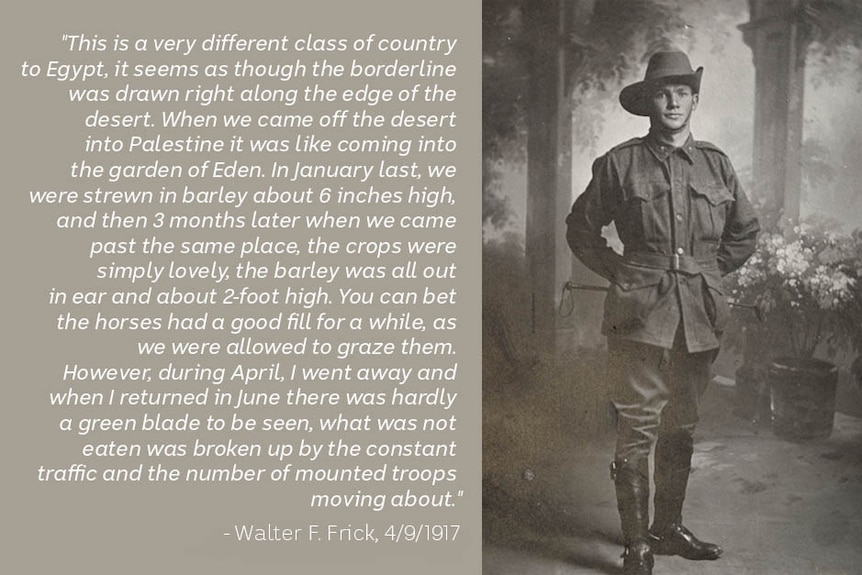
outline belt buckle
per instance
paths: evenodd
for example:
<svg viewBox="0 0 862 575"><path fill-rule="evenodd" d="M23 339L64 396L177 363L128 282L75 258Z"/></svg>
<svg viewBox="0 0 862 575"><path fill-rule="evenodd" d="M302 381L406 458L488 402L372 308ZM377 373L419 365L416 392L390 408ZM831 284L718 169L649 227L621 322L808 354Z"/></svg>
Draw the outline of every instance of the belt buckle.
<svg viewBox="0 0 862 575"><path fill-rule="evenodd" d="M679 270L680 268L680 259L679 254L673 254L671 262L671 269L675 271Z"/></svg>

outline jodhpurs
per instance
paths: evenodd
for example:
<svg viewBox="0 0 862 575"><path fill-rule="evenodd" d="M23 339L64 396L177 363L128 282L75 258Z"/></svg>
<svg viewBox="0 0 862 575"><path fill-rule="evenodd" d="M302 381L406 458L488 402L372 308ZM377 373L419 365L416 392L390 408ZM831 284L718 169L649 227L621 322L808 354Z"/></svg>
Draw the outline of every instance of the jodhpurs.
<svg viewBox="0 0 862 575"><path fill-rule="evenodd" d="M649 456L652 447L661 437L681 439L690 444L698 418L699 401L710 381L710 369L718 350L693 353L687 352L681 330L677 335L672 349L665 349L650 345L617 338L609 338L609 370L611 378L611 401L616 411L617 433L615 460L635 463Z"/></svg>

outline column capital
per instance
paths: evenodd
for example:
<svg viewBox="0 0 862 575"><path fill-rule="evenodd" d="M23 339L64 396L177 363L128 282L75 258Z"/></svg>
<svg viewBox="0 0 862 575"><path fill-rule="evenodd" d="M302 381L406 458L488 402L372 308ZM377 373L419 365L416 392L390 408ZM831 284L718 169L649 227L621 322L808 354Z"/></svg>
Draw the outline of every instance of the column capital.
<svg viewBox="0 0 862 575"><path fill-rule="evenodd" d="M738 26L743 35L743 41L754 50L756 33L760 31L768 32L780 30L790 25L796 25L799 34L799 38L806 46L810 33L811 17L808 5L808 0L749 0L750 21Z"/></svg>

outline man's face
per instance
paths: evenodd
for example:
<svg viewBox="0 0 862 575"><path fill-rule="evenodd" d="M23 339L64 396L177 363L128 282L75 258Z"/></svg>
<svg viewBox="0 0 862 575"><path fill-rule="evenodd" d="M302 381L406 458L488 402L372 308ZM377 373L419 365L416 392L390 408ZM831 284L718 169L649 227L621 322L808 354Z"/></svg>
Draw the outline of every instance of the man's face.
<svg viewBox="0 0 862 575"><path fill-rule="evenodd" d="M664 84L655 88L650 95L651 112L650 116L654 126L668 132L678 132L688 128L692 112L696 109L698 101L698 94L694 93L689 85L681 84Z"/></svg>

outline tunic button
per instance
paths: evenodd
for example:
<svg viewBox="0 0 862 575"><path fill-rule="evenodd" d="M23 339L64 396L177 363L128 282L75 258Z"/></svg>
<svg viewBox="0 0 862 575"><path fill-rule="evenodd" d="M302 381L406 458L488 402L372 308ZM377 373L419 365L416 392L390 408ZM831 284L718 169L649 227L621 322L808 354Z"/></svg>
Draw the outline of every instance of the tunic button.
<svg viewBox="0 0 862 575"><path fill-rule="evenodd" d="M682 247L678 247L676 251L677 254L682 255L684 254L684 250Z"/></svg>
<svg viewBox="0 0 862 575"><path fill-rule="evenodd" d="M681 222L683 219L683 218L682 214L678 213L676 215L676 220Z"/></svg>

